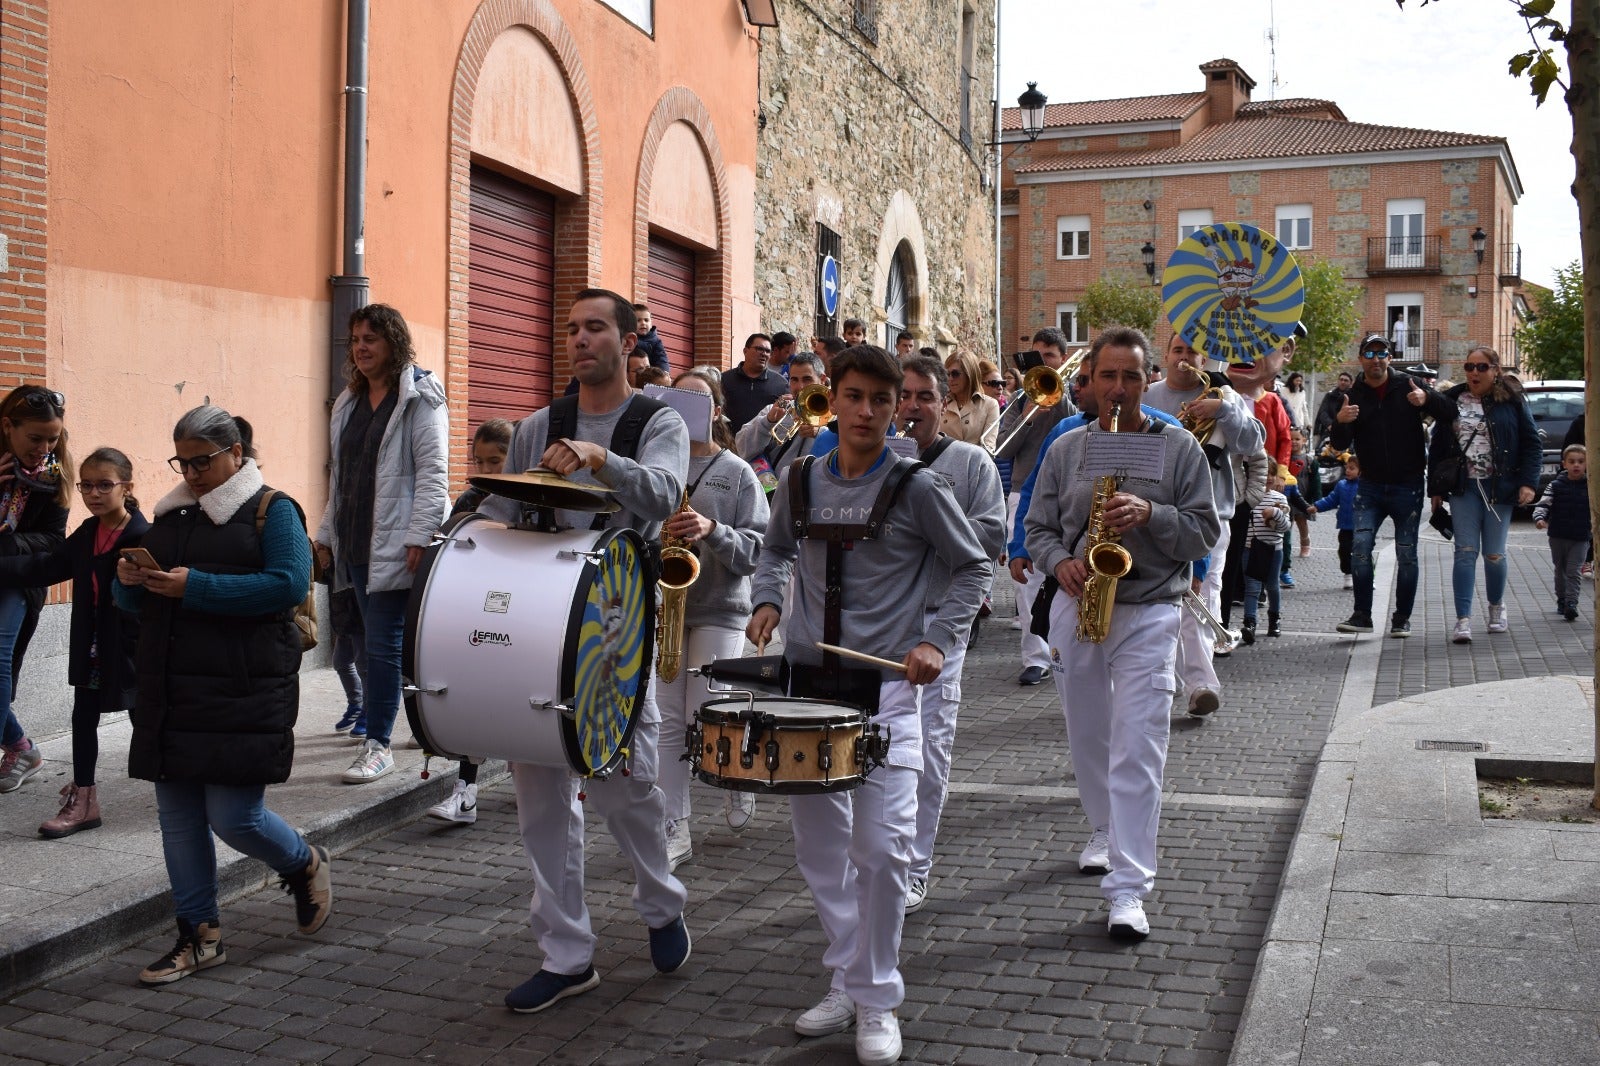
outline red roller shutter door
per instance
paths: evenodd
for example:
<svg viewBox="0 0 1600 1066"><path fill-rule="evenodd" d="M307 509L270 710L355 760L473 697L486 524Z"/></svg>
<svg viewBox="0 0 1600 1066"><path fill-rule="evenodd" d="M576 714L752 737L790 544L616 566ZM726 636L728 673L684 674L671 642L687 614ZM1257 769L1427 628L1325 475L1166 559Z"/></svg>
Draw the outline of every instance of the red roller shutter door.
<svg viewBox="0 0 1600 1066"><path fill-rule="evenodd" d="M550 196L487 169L474 167L471 173L468 342L469 346L469 431L491 417L517 420L551 402L553 386L554 199Z"/></svg>
<svg viewBox="0 0 1600 1066"><path fill-rule="evenodd" d="M653 236L649 239L648 299L653 322L668 355L670 371L673 376L694 366L694 320L695 252Z"/></svg>

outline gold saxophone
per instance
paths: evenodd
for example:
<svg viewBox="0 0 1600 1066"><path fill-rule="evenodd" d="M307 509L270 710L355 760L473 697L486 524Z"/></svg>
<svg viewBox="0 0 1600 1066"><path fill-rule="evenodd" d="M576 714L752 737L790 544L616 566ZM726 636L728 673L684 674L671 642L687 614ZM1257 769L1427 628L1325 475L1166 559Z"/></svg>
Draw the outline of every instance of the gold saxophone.
<svg viewBox="0 0 1600 1066"><path fill-rule="evenodd" d="M1118 490L1117 477L1112 474L1096 478L1091 509L1085 535L1088 547L1084 558L1089 571L1079 602L1079 613L1076 636L1079 641L1102 643L1109 632L1118 580L1131 570L1132 556L1120 543L1120 535L1106 525L1105 512L1108 501ZM1110 432L1117 432L1120 413L1120 403L1111 410Z"/></svg>
<svg viewBox="0 0 1600 1066"><path fill-rule="evenodd" d="M657 631L657 675L662 682L675 681L681 671L685 620L685 600L688 588L698 579L700 568L699 560L685 539L668 536L663 525L660 574L658 581L660 596ZM686 491L677 514L691 509Z"/></svg>

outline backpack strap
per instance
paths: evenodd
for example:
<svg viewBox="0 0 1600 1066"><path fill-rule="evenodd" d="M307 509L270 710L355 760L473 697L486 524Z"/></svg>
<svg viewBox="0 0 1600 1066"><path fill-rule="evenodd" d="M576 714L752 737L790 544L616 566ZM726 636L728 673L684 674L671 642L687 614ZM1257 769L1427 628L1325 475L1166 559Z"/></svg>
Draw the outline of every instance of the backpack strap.
<svg viewBox="0 0 1600 1066"><path fill-rule="evenodd" d="M254 526L258 539L262 536L267 515L272 503L281 497L289 500L299 515L304 527L305 523L304 513L297 501L280 490L266 487L261 496L255 515ZM318 567L315 550L311 551L312 564L311 583L316 583Z"/></svg>
<svg viewBox="0 0 1600 1066"><path fill-rule="evenodd" d="M665 408L666 404L641 394L634 394L613 432L610 450L615 454L635 460L645 425L655 413Z"/></svg>
<svg viewBox="0 0 1600 1066"><path fill-rule="evenodd" d="M954 438L942 435L919 456L919 461L924 465L931 466L933 462L949 448L953 442Z"/></svg>
<svg viewBox="0 0 1600 1066"><path fill-rule="evenodd" d="M564 438L571 439L575 437L577 431L578 399L577 394L561 396L552 401L548 408L548 423L546 437L546 448L555 441Z"/></svg>

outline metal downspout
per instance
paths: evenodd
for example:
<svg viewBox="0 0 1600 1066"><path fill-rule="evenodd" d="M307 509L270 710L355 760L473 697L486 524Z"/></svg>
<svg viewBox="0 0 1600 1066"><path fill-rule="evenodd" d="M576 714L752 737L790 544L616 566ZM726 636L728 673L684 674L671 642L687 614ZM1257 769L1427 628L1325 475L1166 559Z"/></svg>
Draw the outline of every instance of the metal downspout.
<svg viewBox="0 0 1600 1066"><path fill-rule="evenodd" d="M328 393L330 405L344 387L344 367L348 344L348 321L351 313L369 302L370 280L365 274L364 257L365 188L367 164L367 117L369 29L369 0L347 0L346 75L343 91L345 110L344 132L342 273L331 277L332 301L330 320L329 379Z"/></svg>

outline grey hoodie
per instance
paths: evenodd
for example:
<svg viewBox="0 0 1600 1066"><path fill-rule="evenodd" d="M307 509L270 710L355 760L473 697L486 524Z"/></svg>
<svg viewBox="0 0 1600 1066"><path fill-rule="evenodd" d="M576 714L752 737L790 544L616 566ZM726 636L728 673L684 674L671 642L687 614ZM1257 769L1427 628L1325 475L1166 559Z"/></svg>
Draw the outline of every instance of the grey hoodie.
<svg viewBox="0 0 1600 1066"><path fill-rule="evenodd" d="M717 627L744 630L752 612L750 577L755 571L770 513L766 496L750 466L729 450L724 450L713 456L690 456L687 482L696 486L689 499L694 510L717 524L699 544L700 574L686 596L685 623L688 628Z"/></svg>
<svg viewBox="0 0 1600 1066"><path fill-rule="evenodd" d="M995 561L1004 550L1006 505L997 468L989 454L977 446L961 441L952 441L930 465L930 469L950 490L958 507L966 517L987 557L986 570L992 573ZM929 583L930 600L927 605L928 611L936 611L941 604L950 581L950 571L936 558L932 578Z"/></svg>

